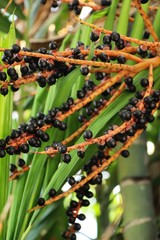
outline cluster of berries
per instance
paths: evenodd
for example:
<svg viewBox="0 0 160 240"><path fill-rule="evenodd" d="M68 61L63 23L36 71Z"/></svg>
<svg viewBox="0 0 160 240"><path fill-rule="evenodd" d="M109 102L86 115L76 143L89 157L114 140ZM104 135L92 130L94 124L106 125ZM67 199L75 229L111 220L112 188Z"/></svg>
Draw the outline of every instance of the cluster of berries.
<svg viewBox="0 0 160 240"><path fill-rule="evenodd" d="M32 51L27 48L20 49L20 47L16 44L13 45L11 49L5 49L2 59L4 65L3 69L7 68L7 73L1 69L0 74L0 82L1 84L0 93L5 96L8 94L8 86L10 86L12 91L14 92L18 91L21 84L28 83L30 79L36 81L41 88L45 87L46 85L51 86L55 84L58 78L66 75L74 69L71 65L67 65L63 62L54 61L54 62L50 59L45 59L45 54L49 55L53 55L53 52L57 50L57 43L53 40L49 45L49 51L45 48L38 49L36 53L44 56L42 57L38 57L32 56ZM15 66L20 65L20 73L16 70Z"/></svg>
<svg viewBox="0 0 160 240"><path fill-rule="evenodd" d="M68 5L68 9L71 11L74 11L75 14L78 15L80 14L82 9L83 5L79 0L75 0L71 1L68 1ZM100 5L96 3L95 4L95 5L100 6L103 8L105 7L109 7L111 5L112 1L113 0L101 0ZM60 3L56 0L53 0L51 3L51 8L56 8L58 7ZM45 4L47 3L47 0L41 0L40 3L44 5ZM67 1L64 1L66 3ZM63 2L63 0L61 1Z"/></svg>
<svg viewBox="0 0 160 240"><path fill-rule="evenodd" d="M66 123L65 123L61 121L57 118L58 113L61 112L61 108L54 108L50 110L49 110L47 115L46 113L46 115L41 112L37 113L37 117L31 117L30 122L29 120L28 124L24 123L20 124L17 130L13 129L11 133L12 134L8 136L4 139L0 139L0 157L2 158L6 155L6 151L9 155L24 153L28 153L29 151L29 145L36 148L41 146L41 142L48 142L49 140L49 136L47 132L44 131L42 127L51 126L58 129L62 131L65 131L67 127ZM69 98L67 101L67 103L63 104L63 111L65 111L64 108L65 104L69 104L69 106L73 103L73 99Z"/></svg>
<svg viewBox="0 0 160 240"><path fill-rule="evenodd" d="M71 0L73 1L68 1L68 5L68 9L71 11L74 11L75 14L78 15L80 14L83 6L83 3L78 0ZM96 8L95 6L99 7L97 9L97 10L101 8L100 7L102 8L111 6L112 2L112 0L101 0L98 4L95 0L94 3L94 7L93 12ZM51 3L51 8L56 8L58 7L60 3L56 0L53 0ZM148 2L148 0L140 0L140 4L144 4ZM40 3L44 5L45 4L47 3L47 0L41 0ZM91 7L93 7L93 5L88 5ZM67 1L64 1L66 3ZM63 2L63 0L61 1Z"/></svg>

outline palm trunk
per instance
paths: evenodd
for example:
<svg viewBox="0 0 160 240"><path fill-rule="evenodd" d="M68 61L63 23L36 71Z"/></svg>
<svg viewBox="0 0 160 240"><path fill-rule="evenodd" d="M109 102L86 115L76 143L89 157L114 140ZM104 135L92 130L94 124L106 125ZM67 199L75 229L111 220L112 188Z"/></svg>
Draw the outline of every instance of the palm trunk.
<svg viewBox="0 0 160 240"><path fill-rule="evenodd" d="M152 240L156 239L156 227L154 213L151 185L148 173L147 166L147 162L146 145L144 133L135 143L130 149L130 158L126 159L122 158L119 159L118 167L119 173L119 178L121 189L123 202L124 212L124 232L123 232L125 240Z"/></svg>

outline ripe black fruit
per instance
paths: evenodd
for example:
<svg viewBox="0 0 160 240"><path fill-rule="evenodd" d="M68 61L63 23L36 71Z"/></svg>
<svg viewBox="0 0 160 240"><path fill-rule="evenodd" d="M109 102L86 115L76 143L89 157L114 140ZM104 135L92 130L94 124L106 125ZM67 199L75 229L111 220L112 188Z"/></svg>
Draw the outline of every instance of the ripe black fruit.
<svg viewBox="0 0 160 240"><path fill-rule="evenodd" d="M14 53L18 53L21 49L19 45L17 44L13 44L12 47L12 52Z"/></svg>
<svg viewBox="0 0 160 240"><path fill-rule="evenodd" d="M104 6L110 6L111 4L111 0L101 0L101 5Z"/></svg>
<svg viewBox="0 0 160 240"><path fill-rule="evenodd" d="M149 80L146 78L142 78L140 82L141 86L143 87L147 87L149 84Z"/></svg>
<svg viewBox="0 0 160 240"><path fill-rule="evenodd" d="M143 4L147 3L149 0L140 0L140 3Z"/></svg>
<svg viewBox="0 0 160 240"><path fill-rule="evenodd" d="M9 170L12 172L14 172L18 169L17 168L15 164L10 164Z"/></svg>
<svg viewBox="0 0 160 240"><path fill-rule="evenodd" d="M90 35L90 37L91 41L95 42L96 41L99 39L99 34L96 33L92 31Z"/></svg>
<svg viewBox="0 0 160 240"><path fill-rule="evenodd" d="M56 196L57 192L53 187L51 190L50 188L48 195L49 193L49 197L51 197L51 198Z"/></svg>
<svg viewBox="0 0 160 240"><path fill-rule="evenodd" d="M67 152L67 147L64 145L60 145L58 148L59 152L63 154Z"/></svg>
<svg viewBox="0 0 160 240"><path fill-rule="evenodd" d="M122 150L121 152L121 156L125 157L125 158L129 157L130 154L128 150Z"/></svg>
<svg viewBox="0 0 160 240"><path fill-rule="evenodd" d="M88 67L84 66L86 67L81 67L80 71L82 75L87 76L89 72L89 71Z"/></svg>
<svg viewBox="0 0 160 240"><path fill-rule="evenodd" d="M37 202L37 203L39 206L43 206L45 203L45 199L43 198L39 198Z"/></svg>
<svg viewBox="0 0 160 240"><path fill-rule="evenodd" d="M116 42L118 42L120 38L120 34L116 32L112 32L111 35L111 39Z"/></svg>
<svg viewBox="0 0 160 240"><path fill-rule="evenodd" d="M117 57L117 59L118 63L122 64L126 63L126 58L123 56L121 55Z"/></svg>
<svg viewBox="0 0 160 240"><path fill-rule="evenodd" d="M63 162L64 162L68 164L71 160L71 155L69 154L63 154L62 157Z"/></svg>
<svg viewBox="0 0 160 240"><path fill-rule="evenodd" d="M0 150L0 158L3 158L6 154L5 150L1 149Z"/></svg>
<svg viewBox="0 0 160 240"><path fill-rule="evenodd" d="M92 130L86 130L83 135L84 139L91 139L93 135L94 134L90 131Z"/></svg>
<svg viewBox="0 0 160 240"><path fill-rule="evenodd" d="M69 177L68 180L68 182L71 186L75 184L76 182L74 177Z"/></svg>
<svg viewBox="0 0 160 240"><path fill-rule="evenodd" d="M19 167L23 167L25 165L25 161L21 158L19 158L17 164Z"/></svg>

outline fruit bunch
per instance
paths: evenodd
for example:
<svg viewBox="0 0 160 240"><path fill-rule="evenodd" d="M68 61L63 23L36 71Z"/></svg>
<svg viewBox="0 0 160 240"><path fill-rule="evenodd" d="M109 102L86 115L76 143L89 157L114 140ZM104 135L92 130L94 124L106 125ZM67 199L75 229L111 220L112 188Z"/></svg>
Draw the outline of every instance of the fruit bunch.
<svg viewBox="0 0 160 240"><path fill-rule="evenodd" d="M36 206L28 211L31 212L43 208L64 197L71 193L75 192L77 200L71 200L70 204L66 212L69 224L68 229L61 235L67 239L76 239L75 232L81 229L81 225L75 221L78 219L82 221L85 219L85 215L79 212L82 207L87 207L90 203L88 199L94 195L90 190L91 185L98 185L102 183L102 171L106 168L121 155L125 158L129 157L130 153L128 148L135 140L146 128L148 123L154 122L154 114L159 107L160 99L159 79L154 77L154 72L159 72L160 60L159 51L160 43L151 23L141 5L149 1L142 1L134 0L133 3L143 18L146 28L143 40L128 37L115 31L108 30L86 22L80 19L77 19L80 23L89 27L92 29L90 36L91 46L87 46L80 40L74 48L67 48L60 52L55 41L52 41L47 48L41 48L36 51L26 48L21 48L15 43L11 49L0 48L3 53L2 60L0 67L0 92L5 98L10 90L14 92L18 91L22 85L26 85L32 83L38 84L38 86L47 90L58 83L62 77L69 77L73 72L78 71L79 75L84 79L84 84L76 92L75 97L70 96L60 105L50 109L47 113L39 112L26 123L21 123L17 129L12 129L10 135L0 140L0 158L4 158L6 154L13 155L19 155L17 164L11 164L10 169L11 173L10 180L17 179L19 175L30 170L32 163L27 164L21 157L21 153L28 154L30 152L41 155L46 155L54 159L57 153L61 155L61 163L68 165L72 162L72 151L76 151L76 155L79 161L83 161L88 146L94 145L96 150L94 154L87 161L82 164L81 170L80 179L76 180L74 176L66 177L66 181L70 184L70 189L63 193L52 187L48 193L48 200L41 196L38 200ZM124 107L120 108L116 115L119 124L111 124L100 134L95 136L90 128L91 124L113 104L119 97L123 97L125 93L128 97L128 101ZM63 132L67 132L68 124L68 119L72 116L76 116L79 123L77 129L70 135L60 141L56 139L52 140L49 129L55 129ZM77 13L84 4L75 0L69 3L69 8ZM107 0L101 0L101 7L111 6L111 1ZM41 147L42 142L47 143L51 140L51 144L47 144L41 152L34 149ZM79 136L83 136L83 141L77 144L72 144L74 139L78 138ZM144 71L147 75L140 79L137 77L140 71ZM153 41L146 41L151 34ZM56 7L57 2L53 1L52 7ZM43 5L47 1L41 1Z"/></svg>

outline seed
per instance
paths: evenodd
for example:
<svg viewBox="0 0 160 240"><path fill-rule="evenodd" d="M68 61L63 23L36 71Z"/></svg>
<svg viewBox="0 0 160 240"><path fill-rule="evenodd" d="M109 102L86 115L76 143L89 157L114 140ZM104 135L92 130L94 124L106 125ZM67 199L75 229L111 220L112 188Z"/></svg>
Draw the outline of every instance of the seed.
<svg viewBox="0 0 160 240"><path fill-rule="evenodd" d="M122 150L121 152L121 156L126 157L124 158L128 158L130 155L130 154L128 150Z"/></svg>
<svg viewBox="0 0 160 240"><path fill-rule="evenodd" d="M77 182L75 180L74 177L69 177L68 179L68 183L72 186Z"/></svg>
<svg viewBox="0 0 160 240"><path fill-rule="evenodd" d="M69 234L69 231L65 231L61 233L61 236L64 238L68 238Z"/></svg>
<svg viewBox="0 0 160 240"><path fill-rule="evenodd" d="M132 128L131 128L126 131L126 132L128 136L134 136L135 132L136 131Z"/></svg>
<svg viewBox="0 0 160 240"><path fill-rule="evenodd" d="M69 97L67 101L70 106L74 104L74 99L71 97Z"/></svg>
<svg viewBox="0 0 160 240"><path fill-rule="evenodd" d="M12 146L10 146L6 148L6 152L10 155L13 155L15 152L15 148Z"/></svg>
<svg viewBox="0 0 160 240"><path fill-rule="evenodd" d="M5 50L4 51L4 57L7 59L11 59L13 57L13 53L12 50L8 49L7 49Z"/></svg>
<svg viewBox="0 0 160 240"><path fill-rule="evenodd" d="M150 32L147 30L145 30L143 34L143 39L148 39L150 35Z"/></svg>
<svg viewBox="0 0 160 240"><path fill-rule="evenodd" d="M140 0L140 3L143 4L147 3L149 0Z"/></svg>
<svg viewBox="0 0 160 240"><path fill-rule="evenodd" d="M60 130L65 131L67 128L67 124L63 122L62 121L59 127Z"/></svg>
<svg viewBox="0 0 160 240"><path fill-rule="evenodd" d="M142 78L140 82L141 86L143 87L147 87L149 84L149 80L146 78Z"/></svg>
<svg viewBox="0 0 160 240"><path fill-rule="evenodd" d="M40 77L37 77L36 81L37 81L39 86L42 87L42 88L46 86L46 78L42 76L38 76Z"/></svg>
<svg viewBox="0 0 160 240"><path fill-rule="evenodd" d="M32 138L28 140L28 142L30 146L35 147L37 143L35 142L37 142L35 138Z"/></svg>
<svg viewBox="0 0 160 240"><path fill-rule="evenodd" d="M80 71L82 75L87 76L89 72L89 68L85 66L83 67L81 67Z"/></svg>
<svg viewBox="0 0 160 240"><path fill-rule="evenodd" d="M79 15L81 12L81 7L79 6L77 7L75 7L74 11L76 15Z"/></svg>
<svg viewBox="0 0 160 240"><path fill-rule="evenodd" d="M0 139L0 148L2 148L6 146L6 141L4 139Z"/></svg>
<svg viewBox="0 0 160 240"><path fill-rule="evenodd" d="M111 35L111 40L115 41L113 42L118 42L120 38L120 34L116 32L112 32Z"/></svg>
<svg viewBox="0 0 160 240"><path fill-rule="evenodd" d="M43 47L38 49L38 53L46 54L47 53L47 49Z"/></svg>
<svg viewBox="0 0 160 240"><path fill-rule="evenodd" d="M6 154L5 150L1 149L0 150L0 158L3 158Z"/></svg>
<svg viewBox="0 0 160 240"><path fill-rule="evenodd" d="M70 203L70 207L72 208L76 208L78 206L78 202L74 200L73 199Z"/></svg>
<svg viewBox="0 0 160 240"><path fill-rule="evenodd" d="M67 152L67 147L64 145L62 144L59 146L58 147L59 152L63 154Z"/></svg>
<svg viewBox="0 0 160 240"><path fill-rule="evenodd" d="M19 158L17 164L19 167L23 167L25 165L25 161L21 158Z"/></svg>
<svg viewBox="0 0 160 240"><path fill-rule="evenodd" d="M110 6L111 4L111 0L101 0L101 5L104 6Z"/></svg>
<svg viewBox="0 0 160 240"><path fill-rule="evenodd" d="M92 42L94 42L98 40L99 38L99 34L95 32L92 31L90 35L90 38Z"/></svg>
<svg viewBox="0 0 160 240"><path fill-rule="evenodd" d="M93 193L91 191L87 191L85 194L86 197L88 198L92 198L93 197Z"/></svg>
<svg viewBox="0 0 160 240"><path fill-rule="evenodd" d="M14 164L10 164L9 169L11 172L15 172L17 169L16 165Z"/></svg>
<svg viewBox="0 0 160 240"><path fill-rule="evenodd" d="M12 92L16 92L20 89L18 88L17 88L12 85L11 86L11 90Z"/></svg>
<svg viewBox="0 0 160 240"><path fill-rule="evenodd" d="M126 63L126 58L122 55L118 56L117 59L118 63L122 64Z"/></svg>
<svg viewBox="0 0 160 240"><path fill-rule="evenodd" d="M49 141L49 135L46 133L44 131L40 138L43 142L45 142Z"/></svg>
<svg viewBox="0 0 160 240"><path fill-rule="evenodd" d="M111 39L110 35L105 35L103 38L103 42L104 44L109 45L111 43Z"/></svg>
<svg viewBox="0 0 160 240"><path fill-rule="evenodd" d="M71 216L68 218L68 222L73 224L75 221L75 217Z"/></svg>
<svg viewBox="0 0 160 240"><path fill-rule="evenodd" d="M110 60L106 54L102 53L98 55L99 59L103 62L109 62Z"/></svg>
<svg viewBox="0 0 160 240"><path fill-rule="evenodd" d="M39 69L41 70L45 70L46 69L48 64L47 65L47 61L43 59L39 59L38 64Z"/></svg>
<svg viewBox="0 0 160 240"><path fill-rule="evenodd" d="M82 221L85 220L86 216L83 214L79 214L77 217L78 219Z"/></svg>
<svg viewBox="0 0 160 240"><path fill-rule="evenodd" d="M115 43L118 49L120 50L124 48L125 47L125 43L123 39L120 38L116 43Z"/></svg>
<svg viewBox="0 0 160 240"><path fill-rule="evenodd" d="M20 136L20 132L17 130L13 129L11 133L11 138L14 139L19 137Z"/></svg>
<svg viewBox="0 0 160 240"><path fill-rule="evenodd" d="M85 93L84 90L78 90L77 93L77 98L80 99L84 98L85 97Z"/></svg>
<svg viewBox="0 0 160 240"><path fill-rule="evenodd" d="M16 70L12 67L9 67L7 70L7 74L12 78L17 74Z"/></svg>
<svg viewBox="0 0 160 240"><path fill-rule="evenodd" d="M83 199L81 205L82 203L82 206L86 207L90 205L90 204L89 200L85 199Z"/></svg>
<svg viewBox="0 0 160 240"><path fill-rule="evenodd" d="M86 107L86 111L85 109L87 115L91 116L93 114L94 110L94 109L90 107Z"/></svg>
<svg viewBox="0 0 160 240"><path fill-rule="evenodd" d="M130 76L126 78L125 77L124 81L128 86L133 84L133 78Z"/></svg>
<svg viewBox="0 0 160 240"><path fill-rule="evenodd" d="M85 154L85 151L79 150L77 152L78 157L83 158L84 158Z"/></svg>
<svg viewBox="0 0 160 240"><path fill-rule="evenodd" d="M56 82L56 77L54 75L50 75L47 79L47 82L49 86L51 86L55 84Z"/></svg>
<svg viewBox="0 0 160 240"><path fill-rule="evenodd" d="M72 233L69 238L71 240L76 240L77 238L76 239L76 234L74 233Z"/></svg>
<svg viewBox="0 0 160 240"><path fill-rule="evenodd" d="M34 128L33 124L29 124L26 128L26 132L30 134L33 134L35 131L35 126Z"/></svg>
<svg viewBox="0 0 160 240"><path fill-rule="evenodd" d="M148 122L153 122L155 118L154 117L152 114L148 114L146 117L146 118Z"/></svg>
<svg viewBox="0 0 160 240"><path fill-rule="evenodd" d="M21 49L19 45L17 44L13 44L12 47L12 52L16 54L17 52L18 54Z"/></svg>
<svg viewBox="0 0 160 240"><path fill-rule="evenodd" d="M81 229L81 225L78 223L74 223L74 225L73 226L76 231L79 231Z"/></svg>
<svg viewBox="0 0 160 240"><path fill-rule="evenodd" d="M62 157L63 162L64 162L68 164L71 160L71 155L69 154L63 154Z"/></svg>
<svg viewBox="0 0 160 240"><path fill-rule="evenodd" d="M58 119L54 119L52 123L55 128L59 128L61 125L61 121Z"/></svg>
<svg viewBox="0 0 160 240"><path fill-rule="evenodd" d="M144 102L147 104L151 104L153 100L151 96L148 96L144 98Z"/></svg>
<svg viewBox="0 0 160 240"><path fill-rule="evenodd" d="M107 146L110 148L114 148L116 145L116 141L112 138L107 141Z"/></svg>
<svg viewBox="0 0 160 240"><path fill-rule="evenodd" d="M124 110L123 109L120 113L120 116L123 121L129 121L130 120L132 116L130 111Z"/></svg>
<svg viewBox="0 0 160 240"><path fill-rule="evenodd" d="M133 85L129 85L127 88L128 92L135 92L136 91L136 87Z"/></svg>
<svg viewBox="0 0 160 240"><path fill-rule="evenodd" d="M93 135L94 134L90 131L92 130L86 130L83 135L84 139L91 139Z"/></svg>
<svg viewBox="0 0 160 240"><path fill-rule="evenodd" d="M0 79L1 81L5 81L7 78L7 74L4 72L0 72Z"/></svg>
<svg viewBox="0 0 160 240"><path fill-rule="evenodd" d="M64 112L69 110L70 108L70 104L69 106L68 102L64 103L62 103L61 107L61 111L65 111Z"/></svg>
<svg viewBox="0 0 160 240"><path fill-rule="evenodd" d="M137 50L137 53L142 57L147 57L148 54L147 49L148 51L147 47L146 47L142 45L140 45Z"/></svg>
<svg viewBox="0 0 160 240"><path fill-rule="evenodd" d="M45 203L45 199L43 198L39 198L37 202L37 203L39 206L43 206Z"/></svg>
<svg viewBox="0 0 160 240"><path fill-rule="evenodd" d="M79 191L79 192L76 193L76 197L81 200L83 199L84 195L83 193Z"/></svg>
<svg viewBox="0 0 160 240"><path fill-rule="evenodd" d="M4 96L6 96L8 93L8 88L4 87L1 87L0 89L0 93Z"/></svg>
<svg viewBox="0 0 160 240"><path fill-rule="evenodd" d="M39 3L44 4L48 1L46 0L40 0L42 1Z"/></svg>
<svg viewBox="0 0 160 240"><path fill-rule="evenodd" d="M52 198L56 196L57 192L54 188L51 188L48 194L50 195L48 196Z"/></svg>
<svg viewBox="0 0 160 240"><path fill-rule="evenodd" d="M141 114L143 114L141 110L136 110L133 112L133 116L138 119L143 115Z"/></svg>
<svg viewBox="0 0 160 240"><path fill-rule="evenodd" d="M103 73L101 72L96 72L95 74L96 80L102 80L104 77Z"/></svg>
<svg viewBox="0 0 160 240"><path fill-rule="evenodd" d="M153 96L156 97L160 97L160 90L156 89L158 90L154 90L153 92Z"/></svg>
<svg viewBox="0 0 160 240"><path fill-rule="evenodd" d="M51 41L49 44L49 49L52 50L56 50L57 48L57 43L55 41Z"/></svg>

